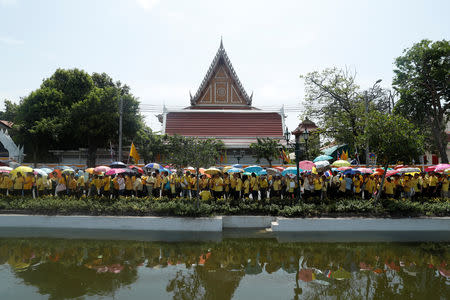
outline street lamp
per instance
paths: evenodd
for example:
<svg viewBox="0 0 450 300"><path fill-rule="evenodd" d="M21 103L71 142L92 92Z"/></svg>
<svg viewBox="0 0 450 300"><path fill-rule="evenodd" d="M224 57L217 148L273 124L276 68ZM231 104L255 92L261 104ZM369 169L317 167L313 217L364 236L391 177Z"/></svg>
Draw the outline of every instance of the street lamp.
<svg viewBox="0 0 450 300"><path fill-rule="evenodd" d="M238 150L233 150L233 155L237 160L238 164L240 163L240 159L244 157L245 153L245 151L244 150L236 151Z"/></svg>
<svg viewBox="0 0 450 300"><path fill-rule="evenodd" d="M291 134L288 129L287 126L284 134L284 137L286 141L286 144L289 145L289 141L290 141Z"/></svg>
<svg viewBox="0 0 450 300"><path fill-rule="evenodd" d="M302 136L305 142L305 158L307 161L308 157L308 144L309 132L307 128L305 128L304 132L303 130Z"/></svg>
<svg viewBox="0 0 450 300"><path fill-rule="evenodd" d="M366 116L365 125L365 133L367 134L368 113L369 105L369 98L368 93L369 92L365 91L365 112ZM366 166L370 165L369 164L369 142L366 135L367 142L366 140L366 150L365 148L366 156ZM373 93L373 89L374 91L376 85L380 83L382 80L383 79L378 79L373 85L371 89L370 88L371 93Z"/></svg>
<svg viewBox="0 0 450 300"><path fill-rule="evenodd" d="M300 185L300 173L299 169L300 155L300 138L303 132L304 132L300 125L291 133L295 136L295 156L296 160L297 178L298 184ZM298 189L298 200L301 201L301 190L299 185Z"/></svg>

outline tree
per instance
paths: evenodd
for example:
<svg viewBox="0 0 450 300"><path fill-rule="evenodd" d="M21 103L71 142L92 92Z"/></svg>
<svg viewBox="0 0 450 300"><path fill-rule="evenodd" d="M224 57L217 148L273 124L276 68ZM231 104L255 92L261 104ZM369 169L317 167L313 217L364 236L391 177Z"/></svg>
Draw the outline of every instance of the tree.
<svg viewBox="0 0 450 300"><path fill-rule="evenodd" d="M385 170L387 170L389 163L393 163L400 161L407 163L412 161L412 159L417 159L423 150L424 138L419 129L405 118L399 115L391 114L385 114L375 111L368 116L367 129L365 134L361 136L359 142L364 145L368 142L377 156L377 160L381 162ZM386 172L385 172L382 178L380 189L377 195L377 200L383 188Z"/></svg>
<svg viewBox="0 0 450 300"><path fill-rule="evenodd" d="M155 162L165 155L167 146L164 143L164 136L156 134L147 126L142 126L137 133L134 141L136 146L139 150L140 155L146 164L151 162Z"/></svg>
<svg viewBox="0 0 450 300"><path fill-rule="evenodd" d="M393 85L400 95L400 100L396 103L395 112L400 114L411 120L423 130L430 134L431 138L430 141L431 149L436 149L441 157L442 162L448 163L448 159L446 151L447 145L446 126L449 120L450 98L450 91L449 87L450 81L450 46L449 41L445 40L433 42L429 40L424 40L415 44L410 48L404 50L404 54L396 59L395 62Z"/></svg>
<svg viewBox="0 0 450 300"><path fill-rule="evenodd" d="M9 100L5 99L4 102L4 107L5 105L4 111L1 111L0 114L0 119L13 122L15 119L17 115L17 113L18 105Z"/></svg>
<svg viewBox="0 0 450 300"><path fill-rule="evenodd" d="M356 75L348 71L335 68L329 68L321 72L315 71L300 77L305 80L305 115L318 121L318 125L321 129L321 133L326 138L330 138L341 144L347 144L351 148L355 147L358 136L364 133L364 119L366 104L369 112L375 110L386 112L390 109L390 102L389 91L381 88L375 85L370 89L366 91L360 89L356 82Z"/></svg>
<svg viewBox="0 0 450 300"><path fill-rule="evenodd" d="M272 165L272 161L278 157L279 157L280 153L280 145L278 140L269 138L257 138L257 142L255 143L251 143L249 147L253 155L256 159L259 164L262 157L263 158L267 160L269 164L270 168Z"/></svg>
<svg viewBox="0 0 450 300"><path fill-rule="evenodd" d="M93 166L95 162L96 151L97 147L106 147L110 140L117 137L119 118L119 109L118 100L121 96L124 104L123 125L123 133L125 140L131 140L142 125L142 119L139 113L139 102L130 92L130 88L119 82L115 83L106 73L90 75L82 70L74 69L66 70L58 68L51 77L44 80L40 87L21 100L16 110L15 120L19 141L25 144L25 149L32 149L34 161L37 162L38 158L45 158L49 149L74 149L87 146L89 150L88 166ZM10 111L14 111L13 106Z"/></svg>

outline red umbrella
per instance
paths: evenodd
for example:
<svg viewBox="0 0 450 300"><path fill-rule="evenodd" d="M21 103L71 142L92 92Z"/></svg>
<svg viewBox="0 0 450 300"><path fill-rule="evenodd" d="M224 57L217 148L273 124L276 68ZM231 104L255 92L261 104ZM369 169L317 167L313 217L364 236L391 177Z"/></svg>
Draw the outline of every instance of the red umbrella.
<svg viewBox="0 0 450 300"><path fill-rule="evenodd" d="M133 165L129 166L130 169L134 169L135 170L141 174L144 174L144 170L140 167Z"/></svg>
<svg viewBox="0 0 450 300"><path fill-rule="evenodd" d="M391 171L387 171L386 176L387 177L394 176L392 175L398 174L398 171L396 170L389 170Z"/></svg>
<svg viewBox="0 0 450 300"><path fill-rule="evenodd" d="M442 172L447 169L450 168L450 164L438 164L440 165L436 165L436 167L434 171L437 172Z"/></svg>
<svg viewBox="0 0 450 300"><path fill-rule="evenodd" d="M275 167L273 168L276 169L280 171L280 172L284 171L285 168L280 166Z"/></svg>
<svg viewBox="0 0 450 300"><path fill-rule="evenodd" d="M366 174L372 174L373 172L373 170L369 168L358 168L357 171L358 169L361 173Z"/></svg>
<svg viewBox="0 0 450 300"><path fill-rule="evenodd" d="M402 165L396 165L394 168L394 170L400 169L401 168L405 168L408 166Z"/></svg>
<svg viewBox="0 0 450 300"><path fill-rule="evenodd" d="M428 172L434 172L437 166L431 166L429 167L428 167L423 171Z"/></svg>
<svg viewBox="0 0 450 300"><path fill-rule="evenodd" d="M108 172L111 168L106 166L96 166L98 167L94 168L94 172L97 173L104 173Z"/></svg>

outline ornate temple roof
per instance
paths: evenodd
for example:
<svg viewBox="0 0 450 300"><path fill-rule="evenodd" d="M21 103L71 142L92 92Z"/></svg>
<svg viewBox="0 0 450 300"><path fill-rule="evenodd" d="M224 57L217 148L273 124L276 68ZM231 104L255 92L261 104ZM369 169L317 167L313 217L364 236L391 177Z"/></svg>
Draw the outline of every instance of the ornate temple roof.
<svg viewBox="0 0 450 300"><path fill-rule="evenodd" d="M206 105L222 105L226 106L235 105L233 106L240 105L251 106L253 94L248 96L234 69L223 45L223 42L221 38L220 46L205 76L194 96L190 95L191 106Z"/></svg>

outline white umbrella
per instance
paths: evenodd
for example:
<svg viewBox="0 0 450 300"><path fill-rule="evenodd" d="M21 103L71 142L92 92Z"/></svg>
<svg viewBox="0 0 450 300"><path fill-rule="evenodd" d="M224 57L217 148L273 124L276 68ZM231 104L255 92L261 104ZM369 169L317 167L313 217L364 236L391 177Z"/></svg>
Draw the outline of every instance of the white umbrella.
<svg viewBox="0 0 450 300"><path fill-rule="evenodd" d="M323 161L319 161L315 162L316 168L317 169L322 169L330 165L330 163L328 161L324 160Z"/></svg>

